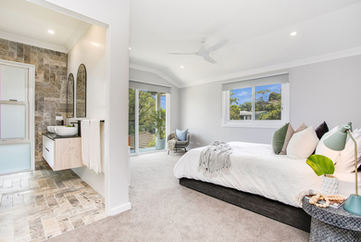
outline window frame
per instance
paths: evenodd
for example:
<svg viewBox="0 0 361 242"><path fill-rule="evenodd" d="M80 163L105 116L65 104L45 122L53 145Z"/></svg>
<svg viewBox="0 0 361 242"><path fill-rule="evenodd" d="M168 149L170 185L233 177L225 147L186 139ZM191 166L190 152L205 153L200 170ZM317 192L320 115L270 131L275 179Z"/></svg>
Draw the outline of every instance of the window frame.
<svg viewBox="0 0 361 242"><path fill-rule="evenodd" d="M18 68L24 68L27 72L26 80L26 84L25 88L27 89L25 99L24 101L15 100L17 101L4 100L4 99L0 101L1 104L20 105L25 106L26 112L26 116L25 138L12 138L0 139L0 145L26 144L30 144L30 170L35 170L35 109L35 66L31 64L21 63L12 61L0 60L0 64Z"/></svg>
<svg viewBox="0 0 361 242"><path fill-rule="evenodd" d="M289 113L289 82L280 82L274 81L270 82L258 81L254 81L254 83L245 82L244 84L240 83L237 87L237 89L245 88L252 88L252 120L230 120L230 90L229 90L222 90L222 127L239 127L262 128L277 128L288 122L290 117ZM271 85L274 84L281 84L281 120L255 120L255 88L259 86Z"/></svg>

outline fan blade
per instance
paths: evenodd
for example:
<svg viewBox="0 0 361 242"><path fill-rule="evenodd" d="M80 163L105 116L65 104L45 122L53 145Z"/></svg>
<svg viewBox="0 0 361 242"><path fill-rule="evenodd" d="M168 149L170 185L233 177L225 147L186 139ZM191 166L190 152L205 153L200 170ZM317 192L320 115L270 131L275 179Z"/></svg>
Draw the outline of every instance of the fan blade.
<svg viewBox="0 0 361 242"><path fill-rule="evenodd" d="M225 45L228 41L227 40L223 40L219 42L214 45L207 47L204 48L209 52L215 51L219 49Z"/></svg>
<svg viewBox="0 0 361 242"><path fill-rule="evenodd" d="M195 55L198 53L194 52L169 52L169 54L174 55Z"/></svg>
<svg viewBox="0 0 361 242"><path fill-rule="evenodd" d="M215 64L216 62L216 60L209 56L209 55L207 56L203 56L204 60L205 60L210 63Z"/></svg>

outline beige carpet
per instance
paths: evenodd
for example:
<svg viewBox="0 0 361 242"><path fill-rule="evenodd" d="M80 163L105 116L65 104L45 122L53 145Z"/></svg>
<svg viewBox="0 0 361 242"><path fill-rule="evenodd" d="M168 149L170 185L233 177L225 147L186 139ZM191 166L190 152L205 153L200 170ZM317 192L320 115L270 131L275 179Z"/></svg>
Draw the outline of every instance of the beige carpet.
<svg viewBox="0 0 361 242"><path fill-rule="evenodd" d="M307 241L309 234L302 231L246 210L202 194L179 185L178 180L173 177L172 170L179 156L173 155L169 156L165 153L154 153L131 158L132 176L132 184L130 190L130 198L132 205L132 209L119 215L102 220L54 238L54 241L159 241Z"/></svg>

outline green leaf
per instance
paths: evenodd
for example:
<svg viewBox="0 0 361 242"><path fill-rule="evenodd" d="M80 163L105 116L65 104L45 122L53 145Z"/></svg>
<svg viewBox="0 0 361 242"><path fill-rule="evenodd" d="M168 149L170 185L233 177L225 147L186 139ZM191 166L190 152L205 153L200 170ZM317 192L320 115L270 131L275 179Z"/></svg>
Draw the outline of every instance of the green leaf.
<svg viewBox="0 0 361 242"><path fill-rule="evenodd" d="M306 162L314 171L318 176L328 174L333 174L335 169L332 160L325 156L321 155L311 155L306 161Z"/></svg>

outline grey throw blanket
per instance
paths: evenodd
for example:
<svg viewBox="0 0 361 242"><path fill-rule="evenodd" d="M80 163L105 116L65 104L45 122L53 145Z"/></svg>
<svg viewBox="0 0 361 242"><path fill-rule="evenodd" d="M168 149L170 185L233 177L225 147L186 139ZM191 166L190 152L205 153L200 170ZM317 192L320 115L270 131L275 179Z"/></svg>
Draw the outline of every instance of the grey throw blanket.
<svg viewBox="0 0 361 242"><path fill-rule="evenodd" d="M199 163L199 169L205 173L209 173L211 174L218 171L228 168L231 166L230 157L231 152L232 154L231 148L229 145L223 142L216 141L211 144L201 151Z"/></svg>

